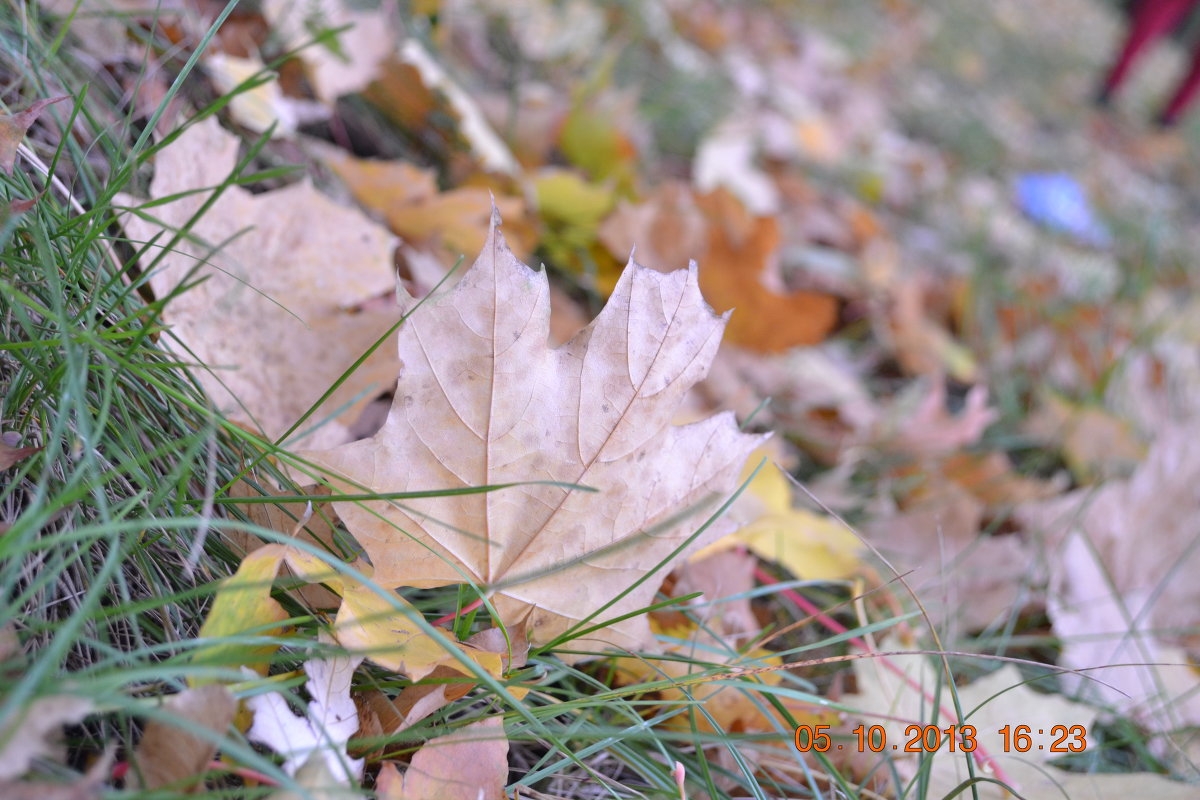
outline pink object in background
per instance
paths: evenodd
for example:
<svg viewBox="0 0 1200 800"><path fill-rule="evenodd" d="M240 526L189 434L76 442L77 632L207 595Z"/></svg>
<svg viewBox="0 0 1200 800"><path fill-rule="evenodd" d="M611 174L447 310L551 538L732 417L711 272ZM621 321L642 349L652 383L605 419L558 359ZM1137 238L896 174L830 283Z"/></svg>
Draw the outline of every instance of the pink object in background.
<svg viewBox="0 0 1200 800"><path fill-rule="evenodd" d="M1145 53L1148 46L1169 33L1184 21L1188 13L1200 0L1139 0L1131 11L1129 29L1121 51L1102 84L1098 97L1101 104L1107 104L1113 94L1125 80L1134 62ZM1187 73L1157 120L1163 126L1176 124L1195 99L1200 86L1200 47L1196 47Z"/></svg>

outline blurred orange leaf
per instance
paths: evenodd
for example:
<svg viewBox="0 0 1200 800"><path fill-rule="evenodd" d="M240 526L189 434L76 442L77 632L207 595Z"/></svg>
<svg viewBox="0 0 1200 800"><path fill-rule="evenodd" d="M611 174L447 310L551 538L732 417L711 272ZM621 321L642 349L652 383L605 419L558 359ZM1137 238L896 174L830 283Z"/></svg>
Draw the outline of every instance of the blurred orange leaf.
<svg viewBox="0 0 1200 800"><path fill-rule="evenodd" d="M382 217L391 230L412 244L425 245L440 243L453 257L476 252L482 248L490 222L493 197L485 188L463 187L439 193L434 172L407 162L357 159L337 148L321 146L316 148L326 163L345 183L359 203ZM501 195L494 198L497 207L512 223L509 228L517 252L526 257L532 248L535 235L532 227L522 223L525 217L525 205L519 198Z"/></svg>
<svg viewBox="0 0 1200 800"><path fill-rule="evenodd" d="M762 283L763 274L777 254L780 240L778 221L772 217L754 217L727 190L719 189L697 199L709 222L708 246L700 271L700 285L706 299L718 312L735 308L726 333L726 340L760 352L778 352L799 345L812 345L821 341L832 331L837 319L837 300L829 295L807 291L779 294Z"/></svg>

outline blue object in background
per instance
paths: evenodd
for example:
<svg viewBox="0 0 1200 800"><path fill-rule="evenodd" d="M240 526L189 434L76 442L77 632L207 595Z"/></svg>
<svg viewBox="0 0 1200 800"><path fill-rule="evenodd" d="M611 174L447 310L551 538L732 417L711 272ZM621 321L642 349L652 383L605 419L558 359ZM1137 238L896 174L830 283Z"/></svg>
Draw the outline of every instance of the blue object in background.
<svg viewBox="0 0 1200 800"><path fill-rule="evenodd" d="M1082 187L1076 179L1066 173L1028 173L1018 177L1015 184L1018 204L1022 212L1034 221L1051 230L1069 235L1081 243L1096 247L1109 247L1112 242L1112 235L1105 225L1097 218Z"/></svg>

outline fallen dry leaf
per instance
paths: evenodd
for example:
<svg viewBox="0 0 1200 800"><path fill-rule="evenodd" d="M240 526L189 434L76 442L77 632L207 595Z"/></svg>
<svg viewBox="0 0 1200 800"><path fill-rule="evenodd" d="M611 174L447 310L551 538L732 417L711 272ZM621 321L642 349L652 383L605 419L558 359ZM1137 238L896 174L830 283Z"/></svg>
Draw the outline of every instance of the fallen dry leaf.
<svg viewBox="0 0 1200 800"><path fill-rule="evenodd" d="M538 204L538 210L544 225L541 243L550 264L579 274L588 288L606 297L612 292L621 273L622 262L615 259L598 242L599 225L613 207L617 195L610 186L590 182L574 171L547 167L539 172L533 182Z"/></svg>
<svg viewBox="0 0 1200 800"><path fill-rule="evenodd" d="M1021 796L1028 800L1127 800L1132 797L1152 797L1156 800L1195 800L1197 789L1196 784L1173 780L1160 774L1148 773L1087 773L1071 772L1051 765L1034 763L1022 758L1005 758L1001 762L1009 778L1020 790ZM994 784L980 784L980 800L1012 800L1013 794Z"/></svg>
<svg viewBox="0 0 1200 800"><path fill-rule="evenodd" d="M93 763L83 775L69 783L52 783L44 781L0 781L0 796L7 800L99 800L106 793L105 786L111 775L114 748L110 747Z"/></svg>
<svg viewBox="0 0 1200 800"><path fill-rule="evenodd" d="M47 758L61 761L62 749L56 740L62 726L79 722L93 710L93 702L85 697L62 694L42 697L15 709L0 721L0 781L19 778L27 771L33 758Z"/></svg>
<svg viewBox="0 0 1200 800"><path fill-rule="evenodd" d="M330 769L328 761L318 752L313 752L292 776L300 791L282 789L271 793L265 800L367 800L366 794L356 789L352 789L342 784Z"/></svg>
<svg viewBox="0 0 1200 800"><path fill-rule="evenodd" d="M1126 475L1146 456L1146 446L1139 438L1133 424L1100 406L1075 404L1053 393L1046 393L1038 409L1025 422L1023 427L1026 432L1047 444L1060 447L1063 459L1077 480L1086 484Z"/></svg>
<svg viewBox="0 0 1200 800"><path fill-rule="evenodd" d="M415 37L406 38L400 48L400 58L415 69L425 86L443 95L459 118L459 130L481 164L486 170L502 174L514 175L520 172L520 166L507 146L491 127L475 100L453 80L444 68Z"/></svg>
<svg viewBox="0 0 1200 800"><path fill-rule="evenodd" d="M400 357L407 367L385 427L371 439L309 455L334 485L352 491L390 492L491 486L536 480L594 487L594 492L552 485L520 485L486 493L335 505L338 514L369 554L380 585L430 587L471 581L485 588L505 625L526 631L531 645L547 644L581 621L601 622L648 605L660 580L647 580L616 603L608 604L692 535L713 500L732 489L746 456L762 438L741 434L728 413L680 428L669 424L689 388L702 377L720 341L724 323L701 299L694 269L665 274L631 263L600 316L566 345L549 350L549 295L546 276L518 262L495 226L480 257L451 292L425 302L400 331ZM571 643L571 650L597 651L614 646L640 647L649 641L645 617L634 616ZM720 535L714 525L693 544L700 545Z"/></svg>
<svg viewBox="0 0 1200 800"><path fill-rule="evenodd" d="M957 340L942 322L932 316L926 307L928 291L925 284L933 279L908 275L893 277L891 308L879 329L880 336L894 348L897 359L907 372L914 375L949 374L961 383L974 383L979 377L979 366L973 354Z"/></svg>
<svg viewBox="0 0 1200 800"><path fill-rule="evenodd" d="M877 514L862 526L863 532L890 561L921 600L929 615L970 631L1007 619L1017 610L1014 606L1036 579L1034 551L1018 536L984 536L985 504L968 489L934 473L920 488L920 492L902 510Z"/></svg>
<svg viewBox="0 0 1200 800"><path fill-rule="evenodd" d="M216 744L193 733L189 728L203 728L220 735L233 722L237 709L237 701L226 687L213 684L185 690L166 699L164 709L174 717L170 722L156 718L149 721L135 752L129 781L134 788L157 789L191 780L195 783L187 793L204 789L199 779L205 772L217 749Z"/></svg>
<svg viewBox="0 0 1200 800"><path fill-rule="evenodd" d="M1086 732L1083 740L1090 747L1097 743L1091 729L1099 713L1095 709L1054 694L1039 693L1023 683L1025 678L1010 664L967 685L956 686L964 717L956 723L949 686L936 658L922 654L886 656L887 666L880 657L854 661L857 693L843 697L843 702L859 711L863 724L883 726L888 744L903 746L913 735L905 731L910 724L935 725L942 729L954 724L968 724L976 727L976 771L992 760L1003 775L1013 764L1022 761L1039 766L1054 756L1048 748L1038 749L1037 744L1049 745L1049 736L1032 735L1036 740L1028 753L1016 753L1011 742L1006 753L1000 728L1027 725L1033 731L1044 730L1048 735L1054 726L1082 726ZM931 786L929 797L945 797L968 776L964 752L950 752L945 734L931 764L924 764L925 756L914 753L895 752L888 746L888 756L902 780L909 780L920 769L927 769ZM879 650L887 653L903 649L893 635L881 640ZM933 719L933 699L940 693L940 717ZM988 798L1005 796L998 792L987 794Z"/></svg>
<svg viewBox="0 0 1200 800"><path fill-rule="evenodd" d="M349 542L348 536L335 530L337 521L330 505L323 502L311 507L307 502L279 502L273 498L290 493L256 483L264 479L255 477L255 484L245 479L237 481L228 490L229 499L257 499L263 502L244 503L238 506L253 525L288 536L348 560L359 553ZM336 609L341 597L319 584L305 584L291 591L311 609ZM225 538L236 547L240 555L245 556L269 544L255 532L237 527L232 527L224 531ZM299 494L319 497L328 493L323 487L307 486L298 488Z"/></svg>
<svg viewBox="0 0 1200 800"><path fill-rule="evenodd" d="M402 777L394 764L384 763L378 778L378 787L380 800L504 800L504 789L508 776L508 745L501 717L491 717L462 727L453 733L429 740L414 755Z"/></svg>
<svg viewBox="0 0 1200 800"><path fill-rule="evenodd" d="M763 647L740 653L729 644L720 642L690 624L674 632L680 640L665 648L669 658L622 657L613 660L617 682L626 686L670 680L678 684L654 692L666 706L690 703L696 704L694 716L685 711L666 720L663 725L670 729L722 734L755 732L763 733L789 730L783 714L763 695L768 693L754 689L754 683L733 685L722 681L720 677L705 678L702 673L713 668L705 664L728 664L732 667L778 667L784 662ZM780 693L774 697L801 724L834 724L837 720L837 713ZM759 683L766 687L782 686L784 680L778 671L766 671L757 676ZM781 737L778 746L790 746L790 739Z"/></svg>
<svg viewBox="0 0 1200 800"><path fill-rule="evenodd" d="M583 170L591 179L611 183L622 193L632 192L636 183L637 167L635 160L638 154L634 140L627 128L639 119L636 94L627 90L597 90L601 76L595 76L577 97L571 109L562 122L558 138L558 147L569 163ZM627 253L617 257L625 258Z"/></svg>
<svg viewBox="0 0 1200 800"><path fill-rule="evenodd" d="M861 542L842 523L830 517L793 506L791 483L776 464L768 462L759 467L764 458L770 459L772 454L768 448L760 448L747 460L741 479L749 482L745 492L736 500L729 517L741 525L735 533L710 545L692 557L706 556L737 544L744 545L760 558L780 564L798 578L817 581L835 581L849 577L860 564Z"/></svg>
<svg viewBox="0 0 1200 800"><path fill-rule="evenodd" d="M930 456L945 455L977 442L984 432L999 416L996 410L988 407L988 394L986 386L978 385L969 389L958 413L951 413L947 406L947 394L945 380L939 374L930 378L914 382L896 397L888 414L881 419L874 434L876 444L888 450L916 456Z"/></svg>
<svg viewBox="0 0 1200 800"><path fill-rule="evenodd" d="M437 667L420 681L406 687L393 699L377 690L370 690L355 695L360 717L360 730L356 738L394 737L444 707L468 694L479 682L475 679L444 665ZM506 668L524 665L528 643L508 642L498 628L489 628L468 638L467 645L501 656ZM529 687L513 685L508 687L508 692L518 699L523 699L529 691ZM511 649L512 659L507 656Z"/></svg>
<svg viewBox="0 0 1200 800"><path fill-rule="evenodd" d="M706 555L702 552L680 566L675 573L676 580L671 595L679 598L699 591L703 596L691 601L691 610L698 623L734 643L745 642L762 629L752 610L748 594L754 587L757 561L754 555L743 549L731 547Z"/></svg>
<svg viewBox="0 0 1200 800"><path fill-rule="evenodd" d="M360 91L374 80L395 48L397 32L395 24L386 4L374 8L340 0L308 0L302 4L290 0L268 0L262 4L262 12L276 34L292 49L308 45L299 53L314 91L320 100L332 104L339 96ZM313 36L318 32L344 28L334 38L312 45Z"/></svg>
<svg viewBox="0 0 1200 800"><path fill-rule="evenodd" d="M0 472L7 469L40 451L41 446L29 447L18 447L21 437L16 432L6 432L0 436Z"/></svg>
<svg viewBox="0 0 1200 800"><path fill-rule="evenodd" d="M70 98L66 95L35 101L27 110L13 114L0 114L0 171L11 176L14 168L17 151L27 132L47 106Z"/></svg>
<svg viewBox="0 0 1200 800"><path fill-rule="evenodd" d="M439 193L434 172L404 161L380 161L354 158L340 149L312 141L311 146L347 186L358 203L381 216L390 229L409 243L427 248L439 245L447 251L449 266L460 255L474 253L481 249L486 238L491 216L492 197L485 188L466 186ZM505 217L518 221L524 219L525 204L518 198L501 195L493 199ZM532 228L517 226L519 233L515 240L520 254L531 253L535 239Z"/></svg>
<svg viewBox="0 0 1200 800"><path fill-rule="evenodd" d="M668 181L661 184L650 198L636 204L623 200L618 203L617 209L604 220L598 231L600 240L615 258L624 259L634 252L639 262L664 272L684 267L691 261L704 262L704 252L707 245L705 220L690 189L684 183Z"/></svg>
<svg viewBox="0 0 1200 800"><path fill-rule="evenodd" d="M1109 686L1086 683L1087 693L1141 719L1147 725L1159 731L1200 724L1200 674L1180 657L1184 650L1197 650L1195 631L1200 623L1200 585L1192 578L1200 562L1195 523L1200 507L1196 487L1200 480L1200 459L1193 444L1199 432L1195 424L1166 425L1150 448L1147 458L1128 479L1111 481L1098 488L1083 488L1056 499L1019 508L1016 515L1026 529L1038 535L1051 564L1048 608L1055 634L1063 640L1062 664L1084 670ZM1118 667L1113 664L1144 665Z"/></svg>
<svg viewBox="0 0 1200 800"><path fill-rule="evenodd" d="M332 203L306 181L258 195L231 185L155 268L149 283L159 299L168 297L184 282L205 281L171 298L164 313L186 361L198 360L208 367L195 373L208 394L231 419L253 425L271 439L281 436L399 317L398 310L359 307L394 290L391 235L356 211ZM187 196L145 210L157 223L129 214L123 221L127 233L138 244L160 237L142 259L146 267L212 194L204 190L228 179L237 161L238 140L210 119L196 124L158 154L150 195L153 200L188 192ZM379 347L309 420L310 426L345 407L337 419L351 422L365 403L393 383L399 370L392 345ZM341 443L346 437L339 420L322 426L303 441L319 444ZM117 202L135 207L141 203L123 195Z"/></svg>
<svg viewBox="0 0 1200 800"><path fill-rule="evenodd" d="M847 448L857 444L873 443L872 433L878 422L881 410L863 378L862 367L840 343L830 341L825 345L808 348L796 348L776 355L765 355L734 346L723 346L715 360L709 376L699 389L714 407L732 409L744 418L753 414L755 423L787 430L804 430L805 448L828 465L849 463L843 456Z"/></svg>
<svg viewBox="0 0 1200 800"><path fill-rule="evenodd" d="M498 653L452 643L450 650L424 632L410 618L418 613L406 600L335 571L325 560L293 547L276 544L261 547L245 557L235 574L223 582L200 632L200 639L246 635L279 636L281 624L288 617L281 605L270 596L272 582L285 564L303 581L325 583L340 594L342 599L332 630L343 647L366 656L379 665L418 681L442 664L454 668L463 659L471 659L493 674L499 675L503 657ZM193 663L229 667L245 666L265 674L266 660L280 645L273 643L258 645L239 642L226 642L204 646L193 654ZM370 579L371 566L361 561L352 565Z"/></svg>
<svg viewBox="0 0 1200 800"><path fill-rule="evenodd" d="M720 188L711 194L699 197L697 201L706 216L709 228L709 238L700 273L700 283L706 299L719 311L735 308L727 333L728 341L762 353L774 353L799 345L811 345L825 339L837 321L837 301L832 296L804 290L781 295L762 283L763 274L779 251L779 228L775 217L754 217L728 192Z"/></svg>
<svg viewBox="0 0 1200 800"><path fill-rule="evenodd" d="M1006 511L1018 505L1047 499L1059 495L1067 487L1066 476L1061 474L1062 480L1041 480L1016 474L1007 455L999 452L978 453L972 452L958 452L941 459L932 464L925 463L913 466L913 476L918 482L931 471L935 476L953 481L967 490L989 508Z"/></svg>
<svg viewBox="0 0 1200 800"><path fill-rule="evenodd" d="M356 736L361 738L391 737L406 730L445 706L469 693L475 687L476 682L445 666L439 666L426 677L430 682L415 683L404 688L393 700L376 689L354 696L359 709L360 729Z"/></svg>
<svg viewBox="0 0 1200 800"><path fill-rule="evenodd" d="M298 122L293 106L284 96L277 79L267 71L262 61L257 57L238 57L216 51L204 59L205 67L216 91L223 95L231 93L245 82L255 78L268 78L252 88L243 90L234 96L229 104L229 112L234 121L255 133L262 134L273 127L274 136L288 136L295 132Z"/></svg>
<svg viewBox="0 0 1200 800"><path fill-rule="evenodd" d="M351 679L363 657L335 656L306 662L304 668L309 677L306 687L311 698L305 717L296 716L285 699L278 693L258 694L246 700L246 704L254 713L254 721L247 735L249 739L265 744L286 758L282 769L292 776L314 756L323 760L329 776L339 785L346 785L361 778L363 763L362 759L350 759L346 752L346 744L359 728L357 709L350 697Z"/></svg>

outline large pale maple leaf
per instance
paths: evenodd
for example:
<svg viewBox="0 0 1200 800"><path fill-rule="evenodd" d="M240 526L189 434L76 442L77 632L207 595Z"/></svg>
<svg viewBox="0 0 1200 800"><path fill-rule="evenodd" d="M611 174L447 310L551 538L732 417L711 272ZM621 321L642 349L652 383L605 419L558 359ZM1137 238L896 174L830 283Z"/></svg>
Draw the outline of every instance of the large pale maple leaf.
<svg viewBox="0 0 1200 800"><path fill-rule="evenodd" d="M763 437L740 433L730 413L681 427L671 422L688 388L703 378L719 344L727 317L715 315L700 296L695 267L666 274L630 262L603 311L590 325L556 350L548 346L550 303L546 275L522 265L505 244L496 216L480 257L451 292L428 299L399 330L399 352L404 368L387 422L373 438L308 455L340 491L394 493L540 481L490 492L409 500L337 503L337 512L370 555L380 585L425 587L472 582L485 588L505 625L517 625L533 645L548 643L585 619L587 628L649 605L661 580L653 576L596 617L591 616L657 566L693 534L737 482L743 463ZM572 641L567 649L588 651L648 645L650 636L641 614ZM692 543L698 547L717 537L720 526L711 526ZM594 492L544 482L588 486Z"/></svg>

